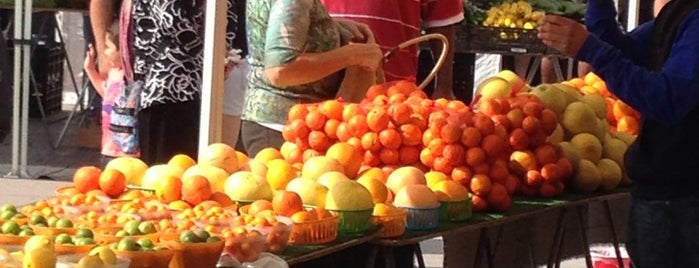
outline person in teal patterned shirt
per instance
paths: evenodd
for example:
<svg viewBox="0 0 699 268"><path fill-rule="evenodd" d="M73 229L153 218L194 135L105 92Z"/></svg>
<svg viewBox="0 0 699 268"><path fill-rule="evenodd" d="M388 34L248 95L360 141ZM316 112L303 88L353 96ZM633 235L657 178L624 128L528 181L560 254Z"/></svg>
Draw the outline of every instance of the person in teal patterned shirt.
<svg viewBox="0 0 699 268"><path fill-rule="evenodd" d="M297 103L309 103L336 98L343 78L342 70L349 67L357 67L372 71L376 70L381 65L382 55L379 47L373 40L373 36L366 26L345 21L334 21L319 0L248 0L246 12L248 39L251 57L250 83L245 95L245 101L242 119L242 138L248 155L253 156L262 149L268 147L280 147L283 142L281 131L286 120L289 109ZM341 33L355 33L352 39L357 41L341 46Z"/></svg>

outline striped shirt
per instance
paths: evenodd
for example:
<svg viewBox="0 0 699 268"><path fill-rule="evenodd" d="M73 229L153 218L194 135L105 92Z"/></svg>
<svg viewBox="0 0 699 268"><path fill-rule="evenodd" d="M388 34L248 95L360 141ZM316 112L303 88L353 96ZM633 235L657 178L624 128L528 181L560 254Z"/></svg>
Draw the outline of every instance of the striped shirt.
<svg viewBox="0 0 699 268"><path fill-rule="evenodd" d="M385 52L405 41L418 37L421 33L421 28L429 28L447 26L460 22L464 17L463 10L463 4L461 0L322 0L331 17L348 19L367 24L373 32L377 42ZM417 73L417 46L413 46L396 54L383 66L387 81L406 79L414 79Z"/></svg>

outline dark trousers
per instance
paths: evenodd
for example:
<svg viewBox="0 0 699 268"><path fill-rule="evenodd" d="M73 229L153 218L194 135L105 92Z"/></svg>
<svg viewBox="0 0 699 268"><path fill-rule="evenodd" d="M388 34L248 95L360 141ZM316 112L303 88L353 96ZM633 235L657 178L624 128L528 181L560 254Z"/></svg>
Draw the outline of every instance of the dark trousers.
<svg viewBox="0 0 699 268"><path fill-rule="evenodd" d="M141 158L147 165L162 164L167 163L174 155L182 153L188 155L194 159L198 159L198 145L200 121L200 100L179 103L154 105L139 111L138 119L139 133L139 142L141 153Z"/></svg>
<svg viewBox="0 0 699 268"><path fill-rule="evenodd" d="M632 197L630 206L629 223L629 235L627 246L632 262L632 266L636 268L661 268L684 267L699 267L699 197L689 197L672 200L645 200Z"/></svg>
<svg viewBox="0 0 699 268"><path fill-rule="evenodd" d="M241 126L241 138L248 156L252 158L260 151L265 148L272 147L279 149L284 141L281 132L265 127L257 123L251 121L243 120Z"/></svg>

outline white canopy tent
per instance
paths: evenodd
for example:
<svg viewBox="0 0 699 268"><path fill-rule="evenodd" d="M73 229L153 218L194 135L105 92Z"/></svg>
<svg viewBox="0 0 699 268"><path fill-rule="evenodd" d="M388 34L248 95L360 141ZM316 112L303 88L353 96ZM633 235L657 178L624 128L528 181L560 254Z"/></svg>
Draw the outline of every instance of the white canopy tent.
<svg viewBox="0 0 699 268"><path fill-rule="evenodd" d="M199 143L200 152L209 144L221 140L224 80L223 68L226 52L225 40L227 0L208 0L206 8L206 29L213 29L206 31L204 49L204 62L202 92L201 117ZM27 178L31 177L27 170L28 114L30 89L29 80L31 40L31 28L32 0L15 0L14 45L14 67L12 141L12 171L6 177ZM627 29L634 29L638 22L638 14L639 0L629 0L629 15Z"/></svg>

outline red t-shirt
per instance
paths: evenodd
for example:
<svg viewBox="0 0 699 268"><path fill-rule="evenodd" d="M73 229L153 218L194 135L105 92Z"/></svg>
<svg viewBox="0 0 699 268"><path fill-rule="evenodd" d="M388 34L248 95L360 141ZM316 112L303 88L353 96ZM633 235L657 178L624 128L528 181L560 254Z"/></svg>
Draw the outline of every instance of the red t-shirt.
<svg viewBox="0 0 699 268"><path fill-rule="evenodd" d="M422 27L428 28L446 26L460 22L464 17L462 0L321 0L332 17L348 19L367 24L373 32L378 43L385 52L405 41L418 37ZM396 54L383 66L387 81L403 79L414 79L417 73L417 46L413 46Z"/></svg>

